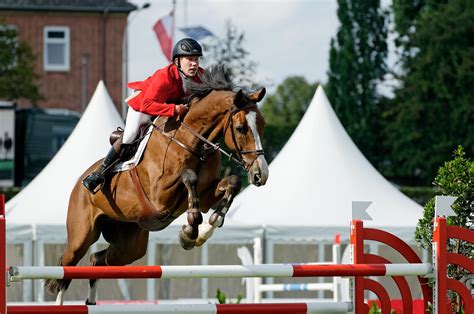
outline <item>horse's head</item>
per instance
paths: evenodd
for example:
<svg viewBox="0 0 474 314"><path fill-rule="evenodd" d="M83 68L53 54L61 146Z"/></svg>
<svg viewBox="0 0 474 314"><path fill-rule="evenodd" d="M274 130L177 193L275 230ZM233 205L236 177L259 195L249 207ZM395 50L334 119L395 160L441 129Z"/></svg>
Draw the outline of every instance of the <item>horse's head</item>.
<svg viewBox="0 0 474 314"><path fill-rule="evenodd" d="M268 166L263 154L262 140L264 120L256 104L265 96L265 89L247 95L241 90L235 94L235 88L230 79L228 73L223 65L217 65L208 69L200 78L202 82L198 83L189 80L185 82L187 91L192 95L193 100L190 111L185 119L191 124L195 124L205 117L211 121L203 124L213 127L209 131L208 140L214 140L223 134L226 145L229 149L234 150L240 163L248 173L249 181L256 186L264 185L268 177Z"/></svg>
<svg viewBox="0 0 474 314"><path fill-rule="evenodd" d="M257 186L265 185L269 173L268 165L265 159L262 143L263 129L265 124L264 119L257 106L256 103L262 100L265 94L265 88L246 96L241 90L234 95L233 102L233 107L228 115L223 132L226 145L234 151L248 173L249 182Z"/></svg>

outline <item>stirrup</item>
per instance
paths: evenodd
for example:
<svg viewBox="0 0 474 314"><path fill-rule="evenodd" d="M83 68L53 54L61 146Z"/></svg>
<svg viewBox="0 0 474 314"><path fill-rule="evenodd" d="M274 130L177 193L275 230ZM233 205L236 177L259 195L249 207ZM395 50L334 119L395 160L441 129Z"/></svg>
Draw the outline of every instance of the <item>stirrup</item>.
<svg viewBox="0 0 474 314"><path fill-rule="evenodd" d="M93 172L85 178L82 182L83 186L90 192L95 195L99 190L101 190L105 182L105 178L104 175L99 172Z"/></svg>

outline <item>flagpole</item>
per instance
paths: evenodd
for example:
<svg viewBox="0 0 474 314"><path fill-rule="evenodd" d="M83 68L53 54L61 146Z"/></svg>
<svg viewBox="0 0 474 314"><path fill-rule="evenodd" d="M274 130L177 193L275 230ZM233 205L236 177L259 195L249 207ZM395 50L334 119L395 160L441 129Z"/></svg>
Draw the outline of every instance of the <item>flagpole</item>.
<svg viewBox="0 0 474 314"><path fill-rule="evenodd" d="M171 45L170 49L173 49L174 44L175 30L176 12L176 0L173 0L172 2L173 6L172 9L173 15L172 26L171 41ZM172 50L170 53L171 57L172 55Z"/></svg>
<svg viewBox="0 0 474 314"><path fill-rule="evenodd" d="M123 33L122 38L122 97L121 102L122 100L121 113L122 119L125 120L127 112L128 105L125 101L128 95L128 90L126 85L128 80L128 66L129 60L128 47L129 49L128 40L129 42L128 29L130 23L137 15L141 10L149 8L151 5L147 2L140 6L134 11L127 15L127 19L125 24ZM133 16L130 15L133 13Z"/></svg>

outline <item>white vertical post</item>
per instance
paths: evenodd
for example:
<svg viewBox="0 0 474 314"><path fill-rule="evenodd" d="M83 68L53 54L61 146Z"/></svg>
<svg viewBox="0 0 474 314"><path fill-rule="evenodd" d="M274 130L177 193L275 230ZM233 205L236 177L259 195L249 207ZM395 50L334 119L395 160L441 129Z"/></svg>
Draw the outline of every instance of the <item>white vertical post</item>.
<svg viewBox="0 0 474 314"><path fill-rule="evenodd" d="M318 243L318 262L321 263L325 262L325 243L321 241L321 242ZM324 291L320 290L317 293L317 298L319 299L323 299L324 297ZM324 278L322 277L318 277L317 280L318 283L322 283L324 280Z"/></svg>
<svg viewBox="0 0 474 314"><path fill-rule="evenodd" d="M23 261L24 265L31 266L33 266L33 251L32 253L33 247L32 242L30 239L29 241L25 241L21 244L23 244ZM23 292L23 296L22 298L23 302L30 302L34 301L33 292L33 280L23 280L22 284Z"/></svg>
<svg viewBox="0 0 474 314"><path fill-rule="evenodd" d="M152 266L152 265L156 265L156 243L153 241L149 241L147 247L147 265ZM151 278L150 278L146 280L147 292L147 301L154 301L155 299L155 279Z"/></svg>
<svg viewBox="0 0 474 314"><path fill-rule="evenodd" d="M35 265L39 266L40 267L45 266L44 242L43 240L39 240L37 239L34 244L35 250ZM35 290L34 292L36 295L36 301L39 302L44 302L44 291L43 287L42 280L35 280L34 283Z"/></svg>
<svg viewBox="0 0 474 314"><path fill-rule="evenodd" d="M263 250L262 245L262 240L260 237L256 237L255 239L254 237L254 265L258 265L262 264L263 253L262 250ZM260 303L261 301L261 297L260 288L262 284L262 278L260 277L255 277L257 278L253 278L254 286L254 293L253 302L256 303ZM251 280L253 279L248 279Z"/></svg>
<svg viewBox="0 0 474 314"><path fill-rule="evenodd" d="M209 248L207 243L203 243L205 244L201 247L201 265L208 265L209 260L208 259L208 254ZM201 298L205 300L208 299L208 283L209 279L207 278L201 278Z"/></svg>
<svg viewBox="0 0 474 314"><path fill-rule="evenodd" d="M340 282L341 278L339 277L334 276L333 279L333 301L336 302L341 302L341 286ZM332 262L335 264L340 264L341 262L341 247L340 242L335 242L332 246Z"/></svg>
<svg viewBox="0 0 474 314"><path fill-rule="evenodd" d="M272 264L274 261L274 255L273 257L274 249L274 241L272 240L267 240L269 239L266 240L265 253L264 260L266 264ZM273 284L274 282L274 278L268 277L264 279L264 283L269 284ZM272 299L273 297L273 292L266 292L266 297Z"/></svg>

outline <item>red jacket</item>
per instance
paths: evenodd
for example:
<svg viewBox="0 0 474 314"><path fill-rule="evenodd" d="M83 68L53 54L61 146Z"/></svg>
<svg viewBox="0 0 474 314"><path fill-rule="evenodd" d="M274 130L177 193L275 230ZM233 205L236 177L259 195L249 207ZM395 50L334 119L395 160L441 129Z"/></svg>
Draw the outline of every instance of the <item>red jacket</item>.
<svg viewBox="0 0 474 314"><path fill-rule="evenodd" d="M158 70L144 81L131 82L126 85L131 89L141 91L138 95L129 99L126 103L136 111L151 115L168 116L174 116L174 107L176 103L185 96L183 88L183 81L179 73L178 68L173 64L168 65L168 66ZM198 74L202 74L205 70L199 67ZM194 80L199 81L197 74Z"/></svg>

